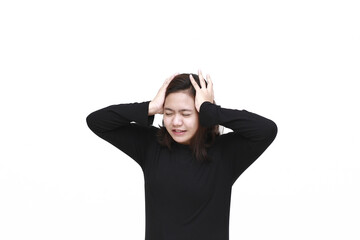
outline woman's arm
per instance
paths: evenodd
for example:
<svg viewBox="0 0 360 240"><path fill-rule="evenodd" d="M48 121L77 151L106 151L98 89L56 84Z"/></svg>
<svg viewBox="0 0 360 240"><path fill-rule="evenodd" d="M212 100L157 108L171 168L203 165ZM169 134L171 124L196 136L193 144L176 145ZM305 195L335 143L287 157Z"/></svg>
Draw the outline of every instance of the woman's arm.
<svg viewBox="0 0 360 240"><path fill-rule="evenodd" d="M219 136L219 139L223 149L223 157L230 160L232 165L233 183L267 148L273 141L277 134L277 125L271 120L256 114L243 110L230 109L224 108L209 102L204 102L201 106L199 115L200 124L204 126L221 125L233 130L233 132Z"/></svg>
<svg viewBox="0 0 360 240"><path fill-rule="evenodd" d="M163 106L165 98L165 92L168 85L177 74L174 74L165 80L154 99L150 101L139 103L135 103L112 105L89 114L86 120L89 127L95 134L117 147L136 161L137 161L142 168L146 156L146 148L150 141L155 141L157 128L151 126L154 120L154 114L163 114Z"/></svg>
<svg viewBox="0 0 360 240"><path fill-rule="evenodd" d="M120 127L128 125L132 122L135 122L143 126L149 126L153 123L154 116L149 116L148 112L150 102L148 100L147 102L137 103L132 103L113 105L103 108L93 112L87 116L86 120L89 127L95 134L101 134L112 131Z"/></svg>
<svg viewBox="0 0 360 240"><path fill-rule="evenodd" d="M204 102L200 108L200 123L204 126L210 126L219 124L231 129L245 138L251 141L268 141L272 142L276 136L277 132L277 125L271 120L256 114L243 110L231 109L223 108L218 105L213 104L209 102Z"/></svg>
<svg viewBox="0 0 360 240"><path fill-rule="evenodd" d="M112 105L93 112L87 116L86 120L89 128L97 135L121 150L132 158L142 166L144 158L146 144L155 128L151 128L154 119L153 115L149 116L149 101L146 102Z"/></svg>
<svg viewBox="0 0 360 240"><path fill-rule="evenodd" d="M277 134L277 125L271 120L245 110L226 109L214 104L214 96L213 83L209 75L207 75L207 83L201 74L203 73L199 70L200 87L190 75L190 80L196 91L195 106L199 113L199 118L200 124L206 127L216 125L222 125L233 130L234 132L219 136L217 143L221 145L222 150L222 154L224 161L230 160L232 175L232 182L233 184L243 171L244 171L262 154L275 138Z"/></svg>

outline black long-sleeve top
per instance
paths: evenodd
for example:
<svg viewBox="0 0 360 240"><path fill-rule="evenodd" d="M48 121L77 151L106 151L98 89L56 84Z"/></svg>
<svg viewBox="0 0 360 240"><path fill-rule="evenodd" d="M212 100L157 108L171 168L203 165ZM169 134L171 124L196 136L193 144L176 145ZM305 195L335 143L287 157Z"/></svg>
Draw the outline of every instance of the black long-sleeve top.
<svg viewBox="0 0 360 240"><path fill-rule="evenodd" d="M146 102L112 105L89 114L87 118L87 123L90 129L97 135L115 146L136 161L140 166L144 174L146 223L145 234L145 240L229 240L229 221L231 192L232 186L239 176L262 154L275 138L277 133L277 126L273 121L245 110L226 109L206 101L201 105L199 113L199 123L204 126L221 125L234 130L226 134L219 135L212 146L207 150L212 161L207 163L196 161L188 145L173 142L171 150L159 144L156 135L159 128L152 126L154 116L148 116L149 101Z"/></svg>

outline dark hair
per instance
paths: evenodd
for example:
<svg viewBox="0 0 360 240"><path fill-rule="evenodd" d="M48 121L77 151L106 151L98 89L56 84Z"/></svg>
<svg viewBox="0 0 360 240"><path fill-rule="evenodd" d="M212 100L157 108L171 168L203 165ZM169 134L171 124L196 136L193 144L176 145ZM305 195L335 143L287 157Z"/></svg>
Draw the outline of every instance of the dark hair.
<svg viewBox="0 0 360 240"><path fill-rule="evenodd" d="M219 134L219 125L215 125L210 127L205 127L199 124L198 128L194 136L190 141L190 147L196 159L201 162L210 162L211 160L207 153L207 148L211 146L216 138ZM196 91L192 84L190 80L190 74L184 74L186 73L175 76L166 89L165 98L171 93L183 91L188 91L189 94L195 98L196 94ZM163 146L165 146L171 149L171 146L174 141L164 126L159 126L160 128L157 135L159 143ZM200 86L199 76L195 74L191 74L194 78L198 85Z"/></svg>

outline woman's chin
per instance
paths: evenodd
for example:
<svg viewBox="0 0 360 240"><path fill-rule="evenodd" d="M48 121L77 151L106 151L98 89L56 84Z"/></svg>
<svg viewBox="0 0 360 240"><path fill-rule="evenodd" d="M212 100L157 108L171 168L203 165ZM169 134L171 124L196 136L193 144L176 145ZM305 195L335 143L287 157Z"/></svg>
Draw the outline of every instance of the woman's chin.
<svg viewBox="0 0 360 240"><path fill-rule="evenodd" d="M173 140L178 143L181 144L187 145L190 144L190 140L186 138L182 138L177 136L172 136Z"/></svg>

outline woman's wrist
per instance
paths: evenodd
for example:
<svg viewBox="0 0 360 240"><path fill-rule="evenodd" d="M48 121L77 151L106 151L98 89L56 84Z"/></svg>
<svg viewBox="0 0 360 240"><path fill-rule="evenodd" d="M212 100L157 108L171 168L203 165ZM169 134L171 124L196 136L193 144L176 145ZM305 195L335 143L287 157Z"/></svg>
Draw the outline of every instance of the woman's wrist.
<svg viewBox="0 0 360 240"><path fill-rule="evenodd" d="M149 103L148 112L148 116L151 116L156 114L157 112L157 108L151 100Z"/></svg>

